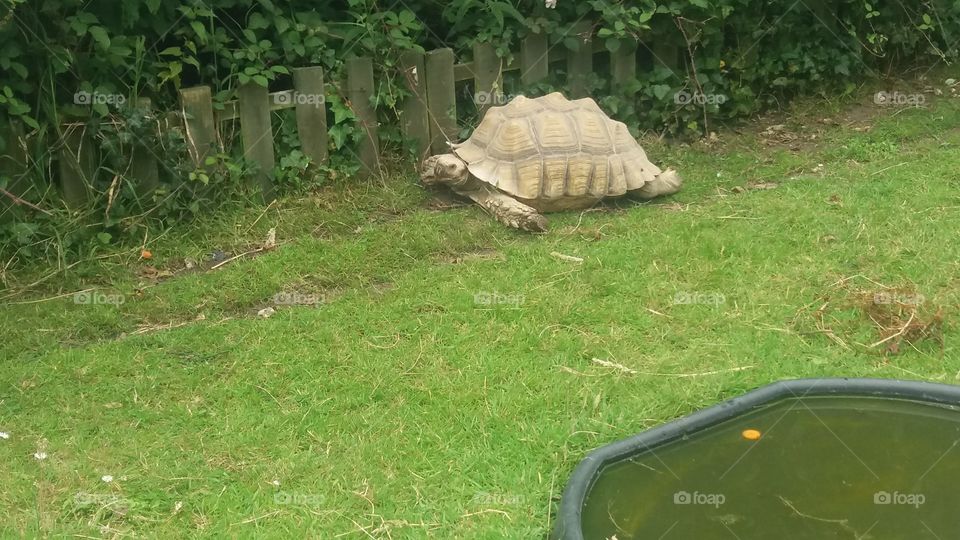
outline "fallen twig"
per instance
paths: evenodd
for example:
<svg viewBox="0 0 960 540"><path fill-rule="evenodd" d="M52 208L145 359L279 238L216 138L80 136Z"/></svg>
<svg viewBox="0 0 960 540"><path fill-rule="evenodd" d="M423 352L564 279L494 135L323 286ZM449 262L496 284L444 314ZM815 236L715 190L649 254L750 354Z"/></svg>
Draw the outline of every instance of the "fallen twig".
<svg viewBox="0 0 960 540"><path fill-rule="evenodd" d="M18 302L10 302L9 305L21 305L28 304L41 303L56 299L96 290L95 288L89 288L79 291L66 293L50 297L34 300Z"/></svg>
<svg viewBox="0 0 960 540"><path fill-rule="evenodd" d="M36 205L17 196L4 188L0 188L0 193L6 196L12 200L15 204L27 206L33 209L41 212L47 215L53 215L48 211L43 209Z"/></svg>
<svg viewBox="0 0 960 540"><path fill-rule="evenodd" d="M218 263L210 268L210 270L215 270L235 260L245 256L266 251L266 249L262 247L242 253L241 253Z"/></svg>
<svg viewBox="0 0 960 540"><path fill-rule="evenodd" d="M908 319L897 333L891 335L869 346L871 349L886 342L890 340L898 337L903 335L910 327L910 325L913 320L915 316L915 312L911 312Z"/></svg>
<svg viewBox="0 0 960 540"><path fill-rule="evenodd" d="M784 505L791 509L797 516L808 519L825 523L833 523L852 533L857 540L867 538L866 533L861 534L849 525L849 521L846 519L836 519L822 518L801 512L788 500L783 497L778 495L778 497Z"/></svg>
<svg viewBox="0 0 960 540"><path fill-rule="evenodd" d="M596 358L592 358L592 362L600 366L613 368L624 372L636 375L637 371L622 365L618 363L608 361Z"/></svg>
<svg viewBox="0 0 960 540"><path fill-rule="evenodd" d="M494 513L501 514L507 517L508 520L512 521L512 519L508 513L504 511L495 509L486 509L480 511L467 513L462 515L461 517L467 517L489 513Z"/></svg>
<svg viewBox="0 0 960 540"><path fill-rule="evenodd" d="M732 368L694 373L674 373L648 372L635 370L617 363L596 358L592 358L592 362L598 365L615 369L630 374L654 376L686 378L713 375L723 373L744 371L755 367L754 365L742 366ZM559 366L565 371L580 375L590 376L587 374L581 373L564 366Z"/></svg>
<svg viewBox="0 0 960 540"><path fill-rule="evenodd" d="M583 263L583 258L563 254L555 251L550 253L550 255L556 258L569 262L573 262L578 264Z"/></svg>

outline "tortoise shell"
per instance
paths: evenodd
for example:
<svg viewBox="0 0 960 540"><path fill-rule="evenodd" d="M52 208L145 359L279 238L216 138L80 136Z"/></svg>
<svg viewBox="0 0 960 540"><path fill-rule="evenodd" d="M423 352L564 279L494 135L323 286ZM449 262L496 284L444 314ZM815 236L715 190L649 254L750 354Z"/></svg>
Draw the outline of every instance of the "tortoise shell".
<svg viewBox="0 0 960 540"><path fill-rule="evenodd" d="M516 97L504 106L491 107L469 139L452 147L455 154L465 161L471 174L478 179L512 196L529 201L562 200L594 200L605 197L622 195L655 179L662 170L649 161L643 149L630 134L625 124L609 118L591 98L570 101L558 92L536 98Z"/></svg>

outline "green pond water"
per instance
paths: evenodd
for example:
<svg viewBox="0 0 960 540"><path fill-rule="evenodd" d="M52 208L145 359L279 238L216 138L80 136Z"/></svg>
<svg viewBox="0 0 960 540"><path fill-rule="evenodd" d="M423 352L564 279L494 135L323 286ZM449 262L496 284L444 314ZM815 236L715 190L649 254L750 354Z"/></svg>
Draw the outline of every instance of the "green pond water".
<svg viewBox="0 0 960 540"><path fill-rule="evenodd" d="M912 401L861 397L808 397L786 400L747 412L736 418L605 468L589 492L582 514L583 532L586 539L896 539L960 539L960 410ZM758 429L763 435L758 441L745 440L741 433L746 429Z"/></svg>

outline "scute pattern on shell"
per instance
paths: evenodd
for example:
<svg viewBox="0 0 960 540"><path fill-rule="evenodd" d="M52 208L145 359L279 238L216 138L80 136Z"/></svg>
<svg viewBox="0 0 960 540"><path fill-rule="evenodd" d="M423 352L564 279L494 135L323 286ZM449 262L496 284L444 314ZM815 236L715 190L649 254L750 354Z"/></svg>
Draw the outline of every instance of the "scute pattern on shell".
<svg viewBox="0 0 960 540"><path fill-rule="evenodd" d="M517 97L504 106L490 108L470 138L464 142L453 146L455 153L464 160L473 176L511 195L524 199L597 198L622 195L628 190L638 189L661 173L661 169L649 161L643 149L631 135L625 124L610 119L591 98L568 100L559 92L536 98Z"/></svg>

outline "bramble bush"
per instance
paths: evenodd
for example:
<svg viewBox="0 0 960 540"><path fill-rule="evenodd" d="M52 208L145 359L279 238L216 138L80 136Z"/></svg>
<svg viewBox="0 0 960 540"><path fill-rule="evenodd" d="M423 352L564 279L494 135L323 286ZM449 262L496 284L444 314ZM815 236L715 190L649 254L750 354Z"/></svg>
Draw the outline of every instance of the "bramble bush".
<svg viewBox="0 0 960 540"><path fill-rule="evenodd" d="M397 107L406 94L398 63L401 52L448 46L467 61L475 42L492 42L503 59L509 59L523 37L534 32L548 35L555 45L575 49L584 45L571 29L578 21L590 21L592 35L612 51L639 39L641 60L648 66L623 88L612 89L608 78L594 74L589 87L602 106L633 129L665 129L674 134L705 132L710 122L741 118L800 94L849 92L858 81L907 64L956 61L960 29L960 0L924 0L920 2L713 0L559 1L553 10L533 0L407 0L393 5L369 0L319 2L304 0L117 0L109 3L80 0L0 0L0 125L21 126L29 165L27 175L17 175L0 165L0 220L0 253L27 256L51 252L83 255L103 244L142 236L142 228L208 211L212 201L205 193L243 193L245 166L228 140L216 174L198 176L185 162L184 142L174 133L157 135L148 127L156 118L135 106L137 97L150 97L156 111L176 109L178 88L202 84L212 86L216 105L232 99L238 86L248 82L276 88L287 87L291 67L321 65L336 82L345 58L353 55L374 57L378 85L374 101L383 122L381 137L388 150L403 151L403 138L396 127ZM353 113L335 84L327 83L331 162L322 168L311 165L299 149L291 121L284 121L276 138L281 166L275 177L286 192L309 189L325 179L347 176L356 166L349 151L360 137ZM80 215L65 208L56 195L55 160L65 124L80 122L93 134L103 157L89 210ZM142 196L129 178L131 143L147 137L163 163L160 191ZM535 93L563 85L562 73L533 89L515 89ZM10 153L18 140L0 131L0 153ZM651 60L666 49L681 52L665 66ZM678 100L675 96L723 96L724 100ZM76 96L114 96L113 100L80 99Z"/></svg>

